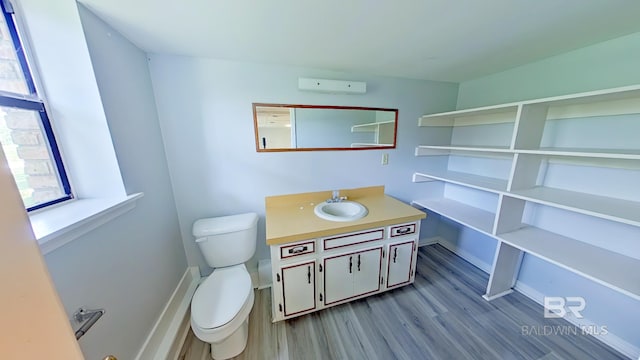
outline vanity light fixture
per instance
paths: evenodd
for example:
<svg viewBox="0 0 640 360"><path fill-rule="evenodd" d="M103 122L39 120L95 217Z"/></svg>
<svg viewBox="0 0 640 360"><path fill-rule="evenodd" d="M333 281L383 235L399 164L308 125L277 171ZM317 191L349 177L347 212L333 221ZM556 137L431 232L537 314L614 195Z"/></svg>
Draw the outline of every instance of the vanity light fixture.
<svg viewBox="0 0 640 360"><path fill-rule="evenodd" d="M336 80L323 79L304 78L298 78L298 87L300 90L333 93L366 94L366 82Z"/></svg>

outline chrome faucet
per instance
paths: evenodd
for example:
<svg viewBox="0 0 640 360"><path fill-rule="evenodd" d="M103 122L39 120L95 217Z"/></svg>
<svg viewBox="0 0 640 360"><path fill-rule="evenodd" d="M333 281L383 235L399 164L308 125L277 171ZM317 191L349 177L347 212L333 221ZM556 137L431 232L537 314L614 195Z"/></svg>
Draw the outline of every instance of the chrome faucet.
<svg viewBox="0 0 640 360"><path fill-rule="evenodd" d="M325 201L328 203L333 203L340 202L344 200L348 200L346 196L342 196L342 198L339 194L339 190L333 190L332 193L332 198Z"/></svg>

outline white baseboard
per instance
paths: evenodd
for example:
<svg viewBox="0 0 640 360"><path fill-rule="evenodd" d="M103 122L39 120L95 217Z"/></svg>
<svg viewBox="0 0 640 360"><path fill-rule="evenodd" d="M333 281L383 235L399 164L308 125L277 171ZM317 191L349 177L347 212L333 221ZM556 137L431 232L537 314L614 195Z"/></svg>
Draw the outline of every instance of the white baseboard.
<svg viewBox="0 0 640 360"><path fill-rule="evenodd" d="M640 359L640 347L630 343L620 338L611 332L599 334L592 334L592 336L607 345L632 359ZM544 302L544 294L517 280L514 289L542 306ZM598 325L587 319L583 318L568 317L563 318L572 324L580 328L584 327L593 328Z"/></svg>
<svg viewBox="0 0 640 360"><path fill-rule="evenodd" d="M431 245L439 243L443 241L444 240L443 238L439 236L435 236L435 237L420 239L419 238L418 247L419 247Z"/></svg>
<svg viewBox="0 0 640 360"><path fill-rule="evenodd" d="M179 355L186 340L189 331L191 327L190 314L190 308L184 316L183 323L179 326L177 334L175 339L164 360L178 360Z"/></svg>
<svg viewBox="0 0 640 360"><path fill-rule="evenodd" d="M200 273L198 267L188 267L184 274L164 308L138 354L135 360L163 360L177 358L176 347L178 352L180 351L181 343L184 339L185 319L188 319L190 302L200 280Z"/></svg>

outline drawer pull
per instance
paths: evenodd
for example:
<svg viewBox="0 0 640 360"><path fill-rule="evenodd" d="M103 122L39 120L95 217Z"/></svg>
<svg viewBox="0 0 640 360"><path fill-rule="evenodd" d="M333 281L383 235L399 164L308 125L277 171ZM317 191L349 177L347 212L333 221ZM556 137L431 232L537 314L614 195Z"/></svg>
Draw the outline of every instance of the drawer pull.
<svg viewBox="0 0 640 360"><path fill-rule="evenodd" d="M291 247L288 251L289 254L296 254L304 252L308 250L308 248L305 244L305 246L300 246L292 248Z"/></svg>
<svg viewBox="0 0 640 360"><path fill-rule="evenodd" d="M397 229L397 234L401 235L409 233L413 230L412 229L411 227L406 227L406 228L398 230Z"/></svg>

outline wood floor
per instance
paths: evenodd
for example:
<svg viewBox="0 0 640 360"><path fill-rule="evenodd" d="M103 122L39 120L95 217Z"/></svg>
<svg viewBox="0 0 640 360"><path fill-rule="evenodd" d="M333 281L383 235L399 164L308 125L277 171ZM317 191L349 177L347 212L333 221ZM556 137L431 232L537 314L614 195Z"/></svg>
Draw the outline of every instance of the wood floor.
<svg viewBox="0 0 640 360"><path fill-rule="evenodd" d="M489 276L439 245L432 245L419 248L416 281L412 285L293 319L272 324L271 319L271 302L270 289L258 290L249 322L249 337L247 349L235 359L384 359L540 359L544 360L561 359L625 359L623 355L606 346L560 319L544 319L542 307L517 292L487 303L483 297ZM202 343L190 332L180 355L179 360L195 360L210 359L208 344ZM564 335L544 335L551 331L564 331Z"/></svg>

